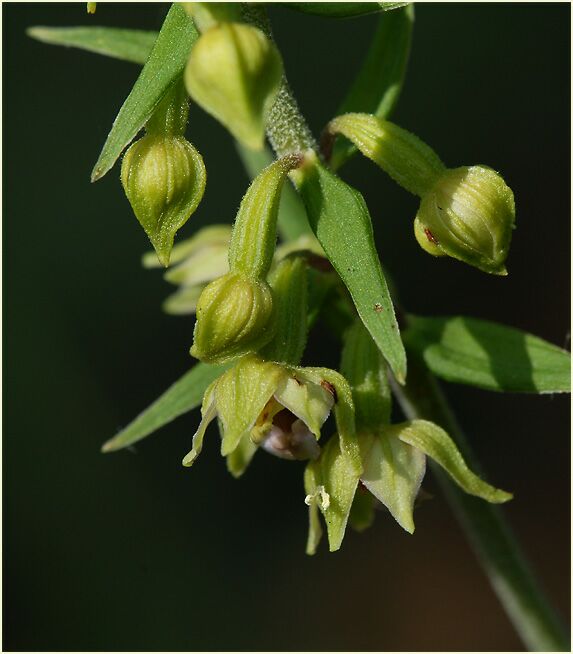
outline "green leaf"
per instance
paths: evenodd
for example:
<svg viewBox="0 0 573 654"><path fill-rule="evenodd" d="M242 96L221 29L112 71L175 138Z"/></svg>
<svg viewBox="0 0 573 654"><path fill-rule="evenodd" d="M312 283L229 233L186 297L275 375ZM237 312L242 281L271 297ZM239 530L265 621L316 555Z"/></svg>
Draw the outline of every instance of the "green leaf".
<svg viewBox="0 0 573 654"><path fill-rule="evenodd" d="M389 428L379 435L366 437L361 439L364 471L360 478L368 490L380 501L384 504L401 527L410 533L414 533L413 508L426 468L426 458L423 452L399 440L394 434L395 428Z"/></svg>
<svg viewBox="0 0 573 654"><path fill-rule="evenodd" d="M392 434L398 437L402 442L406 443L419 450L431 458L437 463L449 474L453 481L467 493L481 498L491 503L503 503L512 499L512 494L494 487L483 481L468 468L462 456L454 442L443 429L431 422L423 420L415 420L398 425L394 425L391 429Z"/></svg>
<svg viewBox="0 0 573 654"><path fill-rule="evenodd" d="M293 241L306 234L310 233L306 212L300 198L290 183L285 183L282 189L279 208L278 223L277 227L281 238L287 241ZM261 171L269 166L276 159L267 145L263 150L258 151L248 148L236 140L237 150L250 178L254 179Z"/></svg>
<svg viewBox="0 0 573 654"><path fill-rule="evenodd" d="M408 316L408 327L404 334L404 341L409 348L422 356L427 366L433 373L447 381L475 386L494 391L542 393L557 392L571 392L571 364L570 353L526 332L494 323L461 316L424 318L415 316Z"/></svg>
<svg viewBox="0 0 573 654"><path fill-rule="evenodd" d="M181 76L192 47L198 37L198 33L191 19L180 5L175 2L169 11L148 60L118 114L92 172L92 182L99 180L110 170L124 149L144 126L173 83Z"/></svg>
<svg viewBox="0 0 573 654"><path fill-rule="evenodd" d="M107 27L55 27L35 26L25 30L28 36L44 43L77 48L138 64L144 64L147 60L159 33L154 31L130 30Z"/></svg>
<svg viewBox="0 0 573 654"><path fill-rule="evenodd" d="M337 115L352 112L368 113L387 120L397 103L404 81L410 50L414 17L413 4L397 11L387 12L380 16L378 26L359 73L338 110ZM336 140L331 161L333 169L339 169L356 151L355 146L341 138Z"/></svg>
<svg viewBox="0 0 573 654"><path fill-rule="evenodd" d="M314 165L307 165L298 180L300 193L306 206L310 224L329 259L348 289L361 319L392 369L398 381L403 384L406 374L406 358L389 292L378 257L374 241L370 216L362 195L339 178L317 161Z"/></svg>
<svg viewBox="0 0 573 654"><path fill-rule="evenodd" d="M309 2L286 2L281 4L286 7L308 14L326 17L337 18L342 18L355 17L375 13L388 11L404 7L410 3L404 2Z"/></svg>
<svg viewBox="0 0 573 654"><path fill-rule="evenodd" d="M170 387L164 393L125 428L102 446L102 452L111 452L127 447L144 438L181 415L200 406L202 401L203 395L208 386L227 369L230 365L209 365L202 363L198 363Z"/></svg>

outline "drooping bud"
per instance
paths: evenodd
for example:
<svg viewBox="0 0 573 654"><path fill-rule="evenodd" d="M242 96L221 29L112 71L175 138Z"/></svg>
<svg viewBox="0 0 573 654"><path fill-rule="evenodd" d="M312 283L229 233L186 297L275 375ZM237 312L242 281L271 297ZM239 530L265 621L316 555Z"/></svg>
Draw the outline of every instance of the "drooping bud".
<svg viewBox="0 0 573 654"><path fill-rule="evenodd" d="M218 120L241 142L253 149L261 149L263 145L266 118L280 87L283 70L282 60L277 49L261 30L249 25L232 22L224 22L215 25L203 32L192 50L185 73L185 83L191 97L205 110Z"/></svg>
<svg viewBox="0 0 573 654"><path fill-rule="evenodd" d="M273 299L271 289L265 279L271 265L276 241L276 225L281 188L288 171L300 164L301 156L291 155L278 160L266 168L252 183L244 197L238 212L229 248L230 273L209 284L204 290L197 305L197 318L191 355L208 362L223 361L256 351L270 341L274 332L275 324L270 322L273 311Z"/></svg>
<svg viewBox="0 0 573 654"><path fill-rule="evenodd" d="M187 113L187 101L181 98L182 87L166 97L146 127L148 133L128 149L122 162L121 179L123 187L136 216L149 238L162 265L168 265L175 234L185 223L197 207L203 195L206 181L206 171L201 155L183 136Z"/></svg>
<svg viewBox="0 0 573 654"><path fill-rule="evenodd" d="M198 359L210 363L223 362L250 352L255 352L272 338L271 320L273 305L271 289L265 281L249 278L240 273L230 272L209 284L203 291L196 307L197 321L195 325L194 338L191 354Z"/></svg>
<svg viewBox="0 0 573 654"><path fill-rule="evenodd" d="M415 235L422 248L434 255L448 255L474 266L486 272L499 275L508 274L504 265L508 252L515 222L515 205L513 193L498 173L485 166L469 166L446 171L435 184L431 191L424 196L415 220Z"/></svg>
<svg viewBox="0 0 573 654"><path fill-rule="evenodd" d="M391 123L366 114L347 114L335 118L327 127L327 135L342 134L353 142L363 154L372 160L407 190L421 197L421 204L414 223L414 232L418 242L424 250L435 256L451 256L489 273L501 275L507 274L504 264L507 257L515 220L515 205L512 191L497 172L484 165L446 169L435 152L414 135Z"/></svg>

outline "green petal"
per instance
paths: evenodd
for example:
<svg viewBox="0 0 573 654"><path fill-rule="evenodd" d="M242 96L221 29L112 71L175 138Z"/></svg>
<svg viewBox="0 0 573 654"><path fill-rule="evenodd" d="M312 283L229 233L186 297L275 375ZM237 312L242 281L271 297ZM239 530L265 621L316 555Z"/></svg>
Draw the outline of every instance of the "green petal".
<svg viewBox="0 0 573 654"><path fill-rule="evenodd" d="M334 399L331 393L320 385L305 379L305 374L298 368L293 370L292 376L285 377L280 383L274 394L277 401L304 422L317 439L320 437L320 429L328 417L334 403Z"/></svg>
<svg viewBox="0 0 573 654"><path fill-rule="evenodd" d="M245 433L237 446L226 458L228 471L236 478L239 478L245 471L258 448L251 440L249 434Z"/></svg>
<svg viewBox="0 0 573 654"><path fill-rule="evenodd" d="M371 493L363 489L359 488L355 494L350 513L349 520L350 526L356 531L363 532L373 524L375 517L375 512L374 505L375 499Z"/></svg>
<svg viewBox="0 0 573 654"><path fill-rule="evenodd" d="M390 427L380 435L370 436L364 440L363 454L364 470L361 479L368 490L380 501L386 506L391 514L404 530L410 533L414 532L413 510L415 501L426 469L426 458L423 452L400 440L395 432L395 428Z"/></svg>
<svg viewBox="0 0 573 654"><path fill-rule="evenodd" d="M233 368L225 373L216 388L216 400L218 413L221 423L223 438L221 451L223 456L230 454L238 445L242 437L249 433L266 404L273 394L285 372L280 366L271 362L264 362L255 356L245 356Z"/></svg>
<svg viewBox="0 0 573 654"><path fill-rule="evenodd" d="M161 306L164 312L171 315L186 315L195 313L199 298L205 286L201 284L194 286L184 287L167 297Z"/></svg>
<svg viewBox="0 0 573 654"><path fill-rule="evenodd" d="M402 442L407 443L420 450L437 462L463 490L469 494L480 497L491 503L503 503L513 498L512 494L489 485L470 471L456 445L444 430L431 422L423 420L414 420L393 427Z"/></svg>
<svg viewBox="0 0 573 654"><path fill-rule="evenodd" d="M326 368L300 368L306 378L324 387L334 389L335 395L334 411L342 450L347 457L354 471L359 475L362 470L362 465L359 446L356 433L354 414L354 407L351 388L346 380L339 372Z"/></svg>

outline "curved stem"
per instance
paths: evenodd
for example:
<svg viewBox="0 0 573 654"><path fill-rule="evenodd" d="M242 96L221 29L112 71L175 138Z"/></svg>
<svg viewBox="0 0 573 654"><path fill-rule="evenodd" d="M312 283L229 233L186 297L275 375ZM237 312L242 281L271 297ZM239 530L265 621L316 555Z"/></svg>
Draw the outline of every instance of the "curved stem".
<svg viewBox="0 0 573 654"><path fill-rule="evenodd" d="M545 597L501 510L479 499L467 495L458 489L435 465L433 471L456 517L462 526L491 584L514 627L528 648L534 651L569 651L568 637L557 615ZM394 394L408 418L423 417L434 421L443 427L457 443L470 467L479 474L480 468L436 380L423 363L412 358L409 362L408 383L403 387L393 382ZM278 156L310 148L316 149L316 144L285 79L271 113L267 133ZM270 37L270 26L263 9L250 5L244 12L244 18L264 30Z"/></svg>

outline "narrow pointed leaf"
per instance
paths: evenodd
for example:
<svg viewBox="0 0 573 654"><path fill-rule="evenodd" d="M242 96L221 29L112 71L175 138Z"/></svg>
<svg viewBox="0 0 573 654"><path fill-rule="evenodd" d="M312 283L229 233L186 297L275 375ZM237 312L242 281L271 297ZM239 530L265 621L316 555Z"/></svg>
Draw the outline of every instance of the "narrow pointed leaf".
<svg viewBox="0 0 573 654"><path fill-rule="evenodd" d="M324 17L337 18L345 18L354 17L376 13L389 11L403 7L409 3L406 2L287 2L282 4L286 7L305 13Z"/></svg>
<svg viewBox="0 0 573 654"><path fill-rule="evenodd" d="M379 435L370 437L370 447L365 448L364 457L364 470L361 479L368 490L380 501L386 506L391 514L404 530L410 533L414 532L413 508L426 468L426 458L423 452L400 440L394 435L394 428L390 428Z"/></svg>
<svg viewBox="0 0 573 654"><path fill-rule="evenodd" d="M44 43L68 47L72 47L138 64L144 64L147 60L159 33L154 31L131 30L108 27L57 27L33 26L26 31L28 36Z"/></svg>
<svg viewBox="0 0 573 654"><path fill-rule="evenodd" d="M329 259L348 289L361 319L392 369L398 381L403 384L406 374L406 358L390 296L375 246L370 216L362 195L317 162L306 167L299 183L299 189L307 209L310 224Z"/></svg>
<svg viewBox="0 0 573 654"><path fill-rule="evenodd" d="M198 363L176 382L125 428L103 445L102 452L108 452L115 451L131 445L144 438L181 415L200 406L205 391L209 385L229 367L228 365L210 365L202 363Z"/></svg>
<svg viewBox="0 0 573 654"><path fill-rule="evenodd" d="M396 11L386 12L379 17L378 26L359 73L338 110L337 115L352 112L368 113L384 119L389 117L397 102L402 89L409 57L414 19L414 9L412 4ZM356 151L356 147L344 139L337 139L334 147L331 164L335 170L342 166Z"/></svg>
<svg viewBox="0 0 573 654"><path fill-rule="evenodd" d="M408 348L420 354L432 372L447 381L475 386L494 391L542 393L571 392L571 354L537 337L517 329L486 321L461 316L428 318L409 316L404 338Z"/></svg>
<svg viewBox="0 0 573 654"><path fill-rule="evenodd" d="M454 442L443 429L431 422L423 420L416 420L393 426L393 431L401 441L408 444L424 453L441 466L450 476L466 493L480 497L491 503L503 503L513 498L512 494L494 487L483 481L468 468L462 456Z"/></svg>
<svg viewBox="0 0 573 654"><path fill-rule="evenodd" d="M116 118L99 157L92 172L92 181L96 181L105 175L112 167L124 149L144 126L172 84L181 76L192 47L198 37L198 33L192 20L178 3L174 3L169 11L153 48L145 65Z"/></svg>

